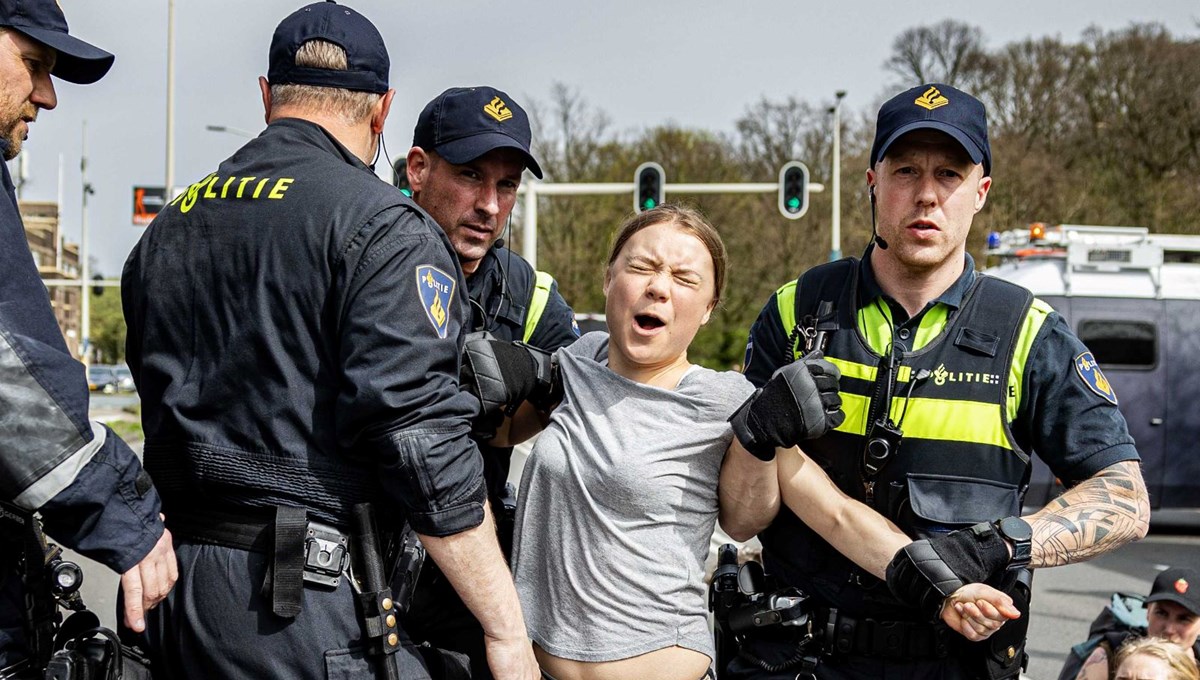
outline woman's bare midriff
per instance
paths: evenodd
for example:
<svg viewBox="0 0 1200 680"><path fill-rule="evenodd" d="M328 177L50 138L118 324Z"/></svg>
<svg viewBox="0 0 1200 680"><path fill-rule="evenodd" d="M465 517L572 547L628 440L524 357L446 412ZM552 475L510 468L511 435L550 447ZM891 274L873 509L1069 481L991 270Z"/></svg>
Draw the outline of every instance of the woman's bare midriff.
<svg viewBox="0 0 1200 680"><path fill-rule="evenodd" d="M557 680L629 680L635 678L641 680L700 680L707 672L711 661L708 656L696 651L676 646L668 647L637 656L610 662L587 662L564 659L551 655L535 643L534 651L543 670Z"/></svg>

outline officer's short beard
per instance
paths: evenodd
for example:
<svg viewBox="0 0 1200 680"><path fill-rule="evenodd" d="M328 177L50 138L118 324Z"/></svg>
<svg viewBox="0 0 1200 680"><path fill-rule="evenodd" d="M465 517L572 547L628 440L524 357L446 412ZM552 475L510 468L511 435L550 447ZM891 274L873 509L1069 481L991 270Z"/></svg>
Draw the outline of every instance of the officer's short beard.
<svg viewBox="0 0 1200 680"><path fill-rule="evenodd" d="M33 104L27 101L23 105L19 106L3 99L7 99L0 94L0 137L8 142L7 148L3 154L6 161L15 158L20 152L28 130L28 126L21 126L22 118L35 118L37 111Z"/></svg>

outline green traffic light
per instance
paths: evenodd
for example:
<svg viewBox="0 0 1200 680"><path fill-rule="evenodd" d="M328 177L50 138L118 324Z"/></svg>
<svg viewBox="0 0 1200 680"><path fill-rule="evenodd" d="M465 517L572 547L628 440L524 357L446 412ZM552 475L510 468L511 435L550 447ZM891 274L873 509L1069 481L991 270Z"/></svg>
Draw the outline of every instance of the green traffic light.
<svg viewBox="0 0 1200 680"><path fill-rule="evenodd" d="M656 205L656 201L652 198L646 198L643 203L643 209L648 210L653 209Z"/></svg>
<svg viewBox="0 0 1200 680"><path fill-rule="evenodd" d="M789 210L795 211L799 209L801 205L801 200L797 197L793 197L787 200L787 206Z"/></svg>

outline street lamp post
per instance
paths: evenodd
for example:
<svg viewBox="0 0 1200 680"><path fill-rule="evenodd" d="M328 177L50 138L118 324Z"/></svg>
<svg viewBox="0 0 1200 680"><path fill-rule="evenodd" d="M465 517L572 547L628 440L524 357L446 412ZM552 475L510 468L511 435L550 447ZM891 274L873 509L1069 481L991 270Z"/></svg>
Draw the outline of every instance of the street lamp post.
<svg viewBox="0 0 1200 680"><path fill-rule="evenodd" d="M80 268L80 299L82 356L80 361L90 366L91 347L90 336L90 290L88 286L90 279L90 261L88 218L88 196L95 191L87 179L86 120L83 121L80 164L82 193L80 246L79 250Z"/></svg>
<svg viewBox="0 0 1200 680"><path fill-rule="evenodd" d="M843 90L838 90L835 94L835 104L832 108L833 119L832 173L831 192L832 204L831 227L831 246L830 261L838 260L841 256L840 240L841 236L840 223L840 104L847 93Z"/></svg>

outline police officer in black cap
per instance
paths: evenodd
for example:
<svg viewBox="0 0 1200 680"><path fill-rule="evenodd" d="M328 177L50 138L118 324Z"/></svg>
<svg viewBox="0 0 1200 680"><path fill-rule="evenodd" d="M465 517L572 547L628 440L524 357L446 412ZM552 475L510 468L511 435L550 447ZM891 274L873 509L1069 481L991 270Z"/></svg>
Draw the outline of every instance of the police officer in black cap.
<svg viewBox="0 0 1200 680"><path fill-rule="evenodd" d="M161 524L159 498L130 448L104 425L88 421L88 387L83 366L70 355L29 251L8 165L0 164L4 192L0 198L0 256L4 273L0 278L0 499L6 504L0 511L0 671L28 657L30 641L53 633L53 628L33 630L27 618L26 588L19 567L21 524L34 511L40 512L45 530L53 538L123 574L121 584L126 596L125 623L142 630L143 610L164 597L177 577L170 535ZM53 109L58 102L51 75L78 84L95 83L107 73L115 57L70 35L64 15L54 0L0 0L0 153L6 161L16 157L39 111ZM42 564L43 555L24 555L29 564Z"/></svg>
<svg viewBox="0 0 1200 680"><path fill-rule="evenodd" d="M515 203L523 172L526 168L540 179L543 173L531 153L531 131L527 113L506 93L490 87L450 88L426 105L419 117L405 167L402 160L397 171L405 172L415 200L444 229L466 275L471 331L485 331L502 341L520 341L550 352L573 342L579 335L573 312L559 293L554 279L505 247L502 238ZM404 626L415 639L468 654L472 658L473 678L489 678L485 656L483 631L435 567L423 570ZM507 555L511 547L514 498L507 482L512 449L493 447L481 442L490 501L499 518L500 540Z"/></svg>
<svg viewBox="0 0 1200 680"><path fill-rule="evenodd" d="M144 639L169 677L370 677L381 665L378 655L382 631L396 627L390 601L374 600L368 622L356 597L370 565L350 532L355 507L371 502L384 532L406 519L484 628L490 667L497 677L532 679L538 673L510 576L497 543L478 451L468 436L473 403L456 385L466 307L463 276L443 232L413 203L371 171L394 92L388 85L389 60L382 38L370 21L344 5L320 1L283 19L272 39L268 75L260 80L268 127L164 209L132 252L122 278L130 363L142 395L146 466L160 484L169 522L178 536L182 585L155 613ZM420 656L398 628L399 650L390 656L404 678L430 677Z"/></svg>
<svg viewBox="0 0 1200 680"><path fill-rule="evenodd" d="M815 644L801 645L800 629L763 631L749 637L726 677L793 678L803 664L819 678L1015 678L1020 670L1028 606L1027 568L1055 566L1091 558L1145 535L1150 508L1136 451L1112 391L1091 354L1058 314L1023 288L977 273L965 245L974 215L983 208L992 183L985 108L975 97L943 84L925 84L897 95L881 107L866 180L878 234L861 259L850 258L818 266L777 290L752 327L745 365L748 378L769 393L777 368L820 349L841 370L840 391L846 418L839 428L802 446L846 494L874 508L916 541L898 552L886 570L886 583L850 563L792 513L783 487L784 507L764 503L743 513L731 535L760 534L766 568L780 583L799 588L812 597ZM946 596L963 583L985 582L1008 592L1026 617L1008 623L984 643L967 643L933 621ZM770 420L733 422L738 439L785 480L796 474L797 458L773 455L780 433L762 425ZM1019 515L1035 451L1070 488L1049 506L1024 518ZM788 411L787 399L779 399L775 410Z"/></svg>

